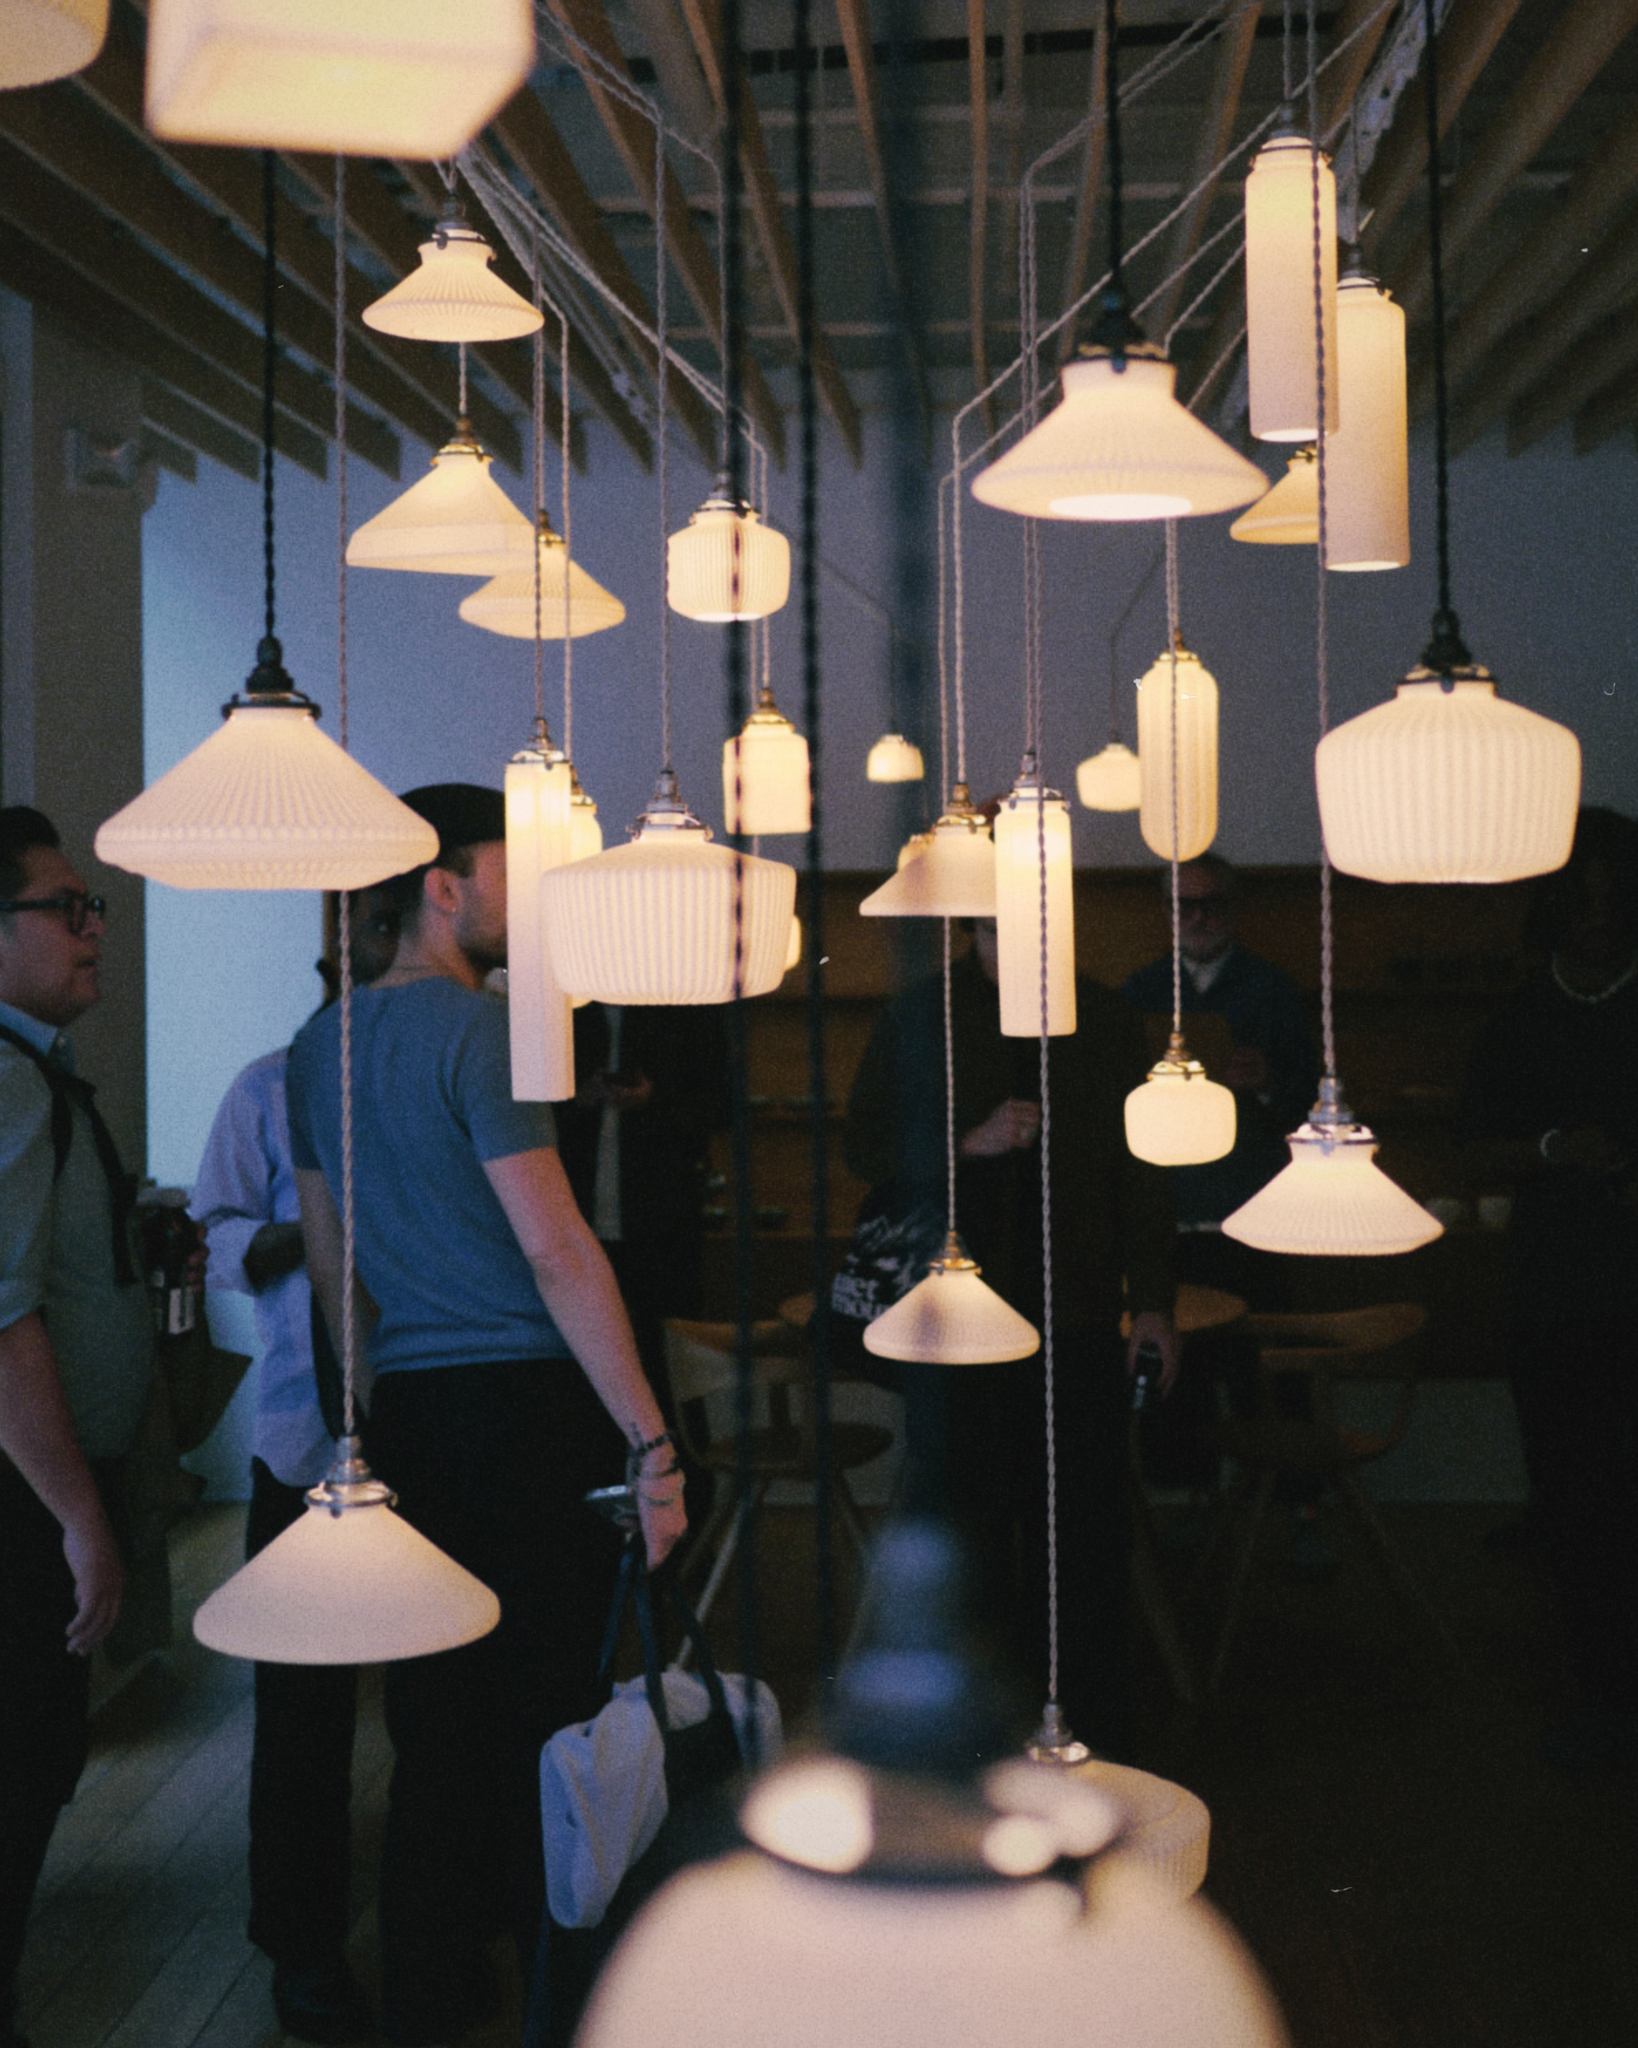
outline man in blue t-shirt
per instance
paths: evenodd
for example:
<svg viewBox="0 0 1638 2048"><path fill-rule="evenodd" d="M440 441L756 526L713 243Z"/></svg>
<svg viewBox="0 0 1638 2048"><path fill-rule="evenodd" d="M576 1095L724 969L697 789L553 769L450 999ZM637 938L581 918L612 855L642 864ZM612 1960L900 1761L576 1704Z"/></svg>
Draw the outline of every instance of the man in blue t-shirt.
<svg viewBox="0 0 1638 2048"><path fill-rule="evenodd" d="M385 1707L397 1757L382 1855L382 2033L399 2048L434 2048L481 2020L488 1997L483 1949L488 1936L510 1925L527 1971L543 1899L537 1774L539 1746L552 1731L595 1710L595 1667L620 1544L582 1505L586 1490L618 1479L631 1453L648 1559L657 1565L685 1527L675 1452L641 1366L612 1270L568 1189L546 1105L512 1100L507 1005L481 985L506 954L504 807L500 792L457 783L416 790L404 799L439 832L437 860L390 885L402 919L399 951L390 972L352 999L357 1288L353 1308L374 1381L365 1438L370 1463L395 1490L406 1519L497 1591L503 1616L494 1634L461 1650L387 1667ZM292 1147L310 1275L334 1334L342 1333L339 1008L315 1016L292 1044L287 1079Z"/></svg>

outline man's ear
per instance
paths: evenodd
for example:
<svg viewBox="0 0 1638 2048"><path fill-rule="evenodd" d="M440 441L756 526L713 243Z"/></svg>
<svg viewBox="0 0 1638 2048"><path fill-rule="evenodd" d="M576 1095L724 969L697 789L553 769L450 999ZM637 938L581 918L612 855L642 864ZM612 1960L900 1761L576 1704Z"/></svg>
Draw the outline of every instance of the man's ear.
<svg viewBox="0 0 1638 2048"><path fill-rule="evenodd" d="M429 868L423 882L423 902L446 915L454 915L460 907L459 879L451 869L436 865Z"/></svg>

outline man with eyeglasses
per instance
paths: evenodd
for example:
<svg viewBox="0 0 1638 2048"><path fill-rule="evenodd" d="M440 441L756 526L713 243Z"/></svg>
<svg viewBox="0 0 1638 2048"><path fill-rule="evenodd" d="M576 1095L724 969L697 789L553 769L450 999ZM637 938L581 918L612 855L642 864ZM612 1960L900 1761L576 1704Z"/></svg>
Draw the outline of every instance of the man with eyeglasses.
<svg viewBox="0 0 1638 2048"><path fill-rule="evenodd" d="M116 1462L130 1447L145 1408L153 1373L153 1337L131 1222L133 1189L85 1082L76 1078L66 1028L97 1001L104 903L87 892L46 816L27 806L0 808L0 2048L23 2048L15 2023L16 1977L32 1897L59 1808L71 1797L86 1756L90 1656L118 1619L125 1574L105 1503Z"/></svg>

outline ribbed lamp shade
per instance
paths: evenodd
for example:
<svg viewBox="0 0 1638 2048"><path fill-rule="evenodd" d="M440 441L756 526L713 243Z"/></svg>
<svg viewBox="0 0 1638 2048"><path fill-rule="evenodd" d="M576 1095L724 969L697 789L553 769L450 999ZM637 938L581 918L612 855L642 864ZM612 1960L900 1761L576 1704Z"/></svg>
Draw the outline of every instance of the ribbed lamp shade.
<svg viewBox="0 0 1638 2048"><path fill-rule="evenodd" d="M931 1262L927 1275L863 1331L863 1346L874 1355L906 1362L969 1366L1012 1361L1031 1356L1039 1347L1039 1332L980 1279L980 1268L966 1255L959 1238L952 1235L940 1257Z"/></svg>
<svg viewBox="0 0 1638 2048"><path fill-rule="evenodd" d="M309 706L250 704L233 707L219 730L99 828L95 841L96 857L113 866L181 888L355 890L431 861L437 853L437 833L320 730Z"/></svg>
<svg viewBox="0 0 1638 2048"><path fill-rule="evenodd" d="M1328 857L1339 871L1381 882L1501 883L1550 872L1568 860L1580 796L1581 755L1578 740L1568 729L1498 696L1486 671L1471 671L1449 689L1420 668L1399 686L1394 699L1332 729L1319 743L1316 760L1319 809Z"/></svg>
<svg viewBox="0 0 1638 2048"><path fill-rule="evenodd" d="M454 437L432 459L432 470L351 535L345 555L349 566L477 577L494 576L521 563L530 578L531 634L534 527L489 475L491 460L462 421Z"/></svg>
<svg viewBox="0 0 1638 2048"><path fill-rule="evenodd" d="M1124 1121L1128 1148L1137 1159L1167 1167L1206 1163L1226 1156L1234 1147L1237 1119L1234 1092L1208 1078L1202 1064L1189 1058L1180 1037L1174 1035L1168 1054L1153 1067L1141 1085L1126 1095Z"/></svg>
<svg viewBox="0 0 1638 2048"><path fill-rule="evenodd" d="M1408 494L1406 340L1404 312L1372 278L1361 273L1343 277L1337 288L1337 345L1341 406L1340 424L1327 441L1327 568L1339 571L1371 571L1404 567L1410 560Z"/></svg>
<svg viewBox="0 0 1638 2048"><path fill-rule="evenodd" d="M867 758L866 773L868 780L879 783L918 781L924 777L924 765L920 749L899 733L889 733L878 740L872 747Z"/></svg>
<svg viewBox="0 0 1638 2048"><path fill-rule="evenodd" d="M571 804L570 823L570 861L580 861L601 853L603 849L603 836L595 802L576 782Z"/></svg>
<svg viewBox="0 0 1638 2048"><path fill-rule="evenodd" d="M533 9L525 0L311 0L152 0L147 21L147 125L155 134L179 140L391 158L432 159L455 155L527 78L534 58Z"/></svg>
<svg viewBox="0 0 1638 2048"><path fill-rule="evenodd" d="M572 770L566 758L537 746L514 756L505 769L508 1005L513 1098L532 1101L565 1101L576 1093L571 1002L554 977L541 904L541 877L571 859Z"/></svg>
<svg viewBox="0 0 1638 2048"><path fill-rule="evenodd" d="M1251 502L1267 489L1263 473L1176 402L1175 368L1167 361L1133 352L1119 371L1106 353L1067 364L1062 374L1063 402L973 482L972 493L980 502L1026 517L1103 521L1140 521L1220 513Z"/></svg>
<svg viewBox="0 0 1638 2048"><path fill-rule="evenodd" d="M543 315L492 270L493 249L483 237L458 222L441 223L432 239L419 245L419 266L361 313L364 323L375 330L414 340L449 344L494 342L531 335L543 325Z"/></svg>
<svg viewBox="0 0 1638 2048"><path fill-rule="evenodd" d="M1313 1125L1305 1125L1289 1139L1291 1163L1222 1223L1223 1234L1254 1248L1277 1253L1308 1256L1390 1256L1412 1250L1440 1236L1444 1227L1375 1165L1376 1142L1370 1130L1354 1124L1333 1140Z"/></svg>
<svg viewBox="0 0 1638 2048"><path fill-rule="evenodd" d="M1141 804L1141 771L1138 755L1122 743L1112 741L1097 754L1080 763L1077 769L1077 794L1084 808L1112 813L1135 811Z"/></svg>
<svg viewBox="0 0 1638 2048"><path fill-rule="evenodd" d="M1195 655L1179 647L1176 655L1177 763L1176 859L1187 862L1206 850L1216 835L1218 806L1218 695L1216 683ZM1174 857L1172 705L1172 658L1164 651L1138 683L1138 724L1141 779L1140 830L1146 846L1163 860Z"/></svg>
<svg viewBox="0 0 1638 2048"><path fill-rule="evenodd" d="M1047 1027L1049 1035L1069 1035L1076 1030L1073 871L1069 806L1057 792L1048 790L1040 804L1033 776L1016 784L997 814L994 829L1000 1030L1004 1036L1038 1038L1042 1028L1042 928L1040 827L1045 833Z"/></svg>
<svg viewBox="0 0 1638 2048"><path fill-rule="evenodd" d="M458 613L465 622L503 636L533 640L536 633L537 609L535 569L526 557L516 566L507 569L461 600ZM576 639L622 624L627 614L622 602L592 578L577 561L569 561L568 633ZM542 639L564 638L565 622L564 585L565 544L548 526L537 538L540 559L538 621Z"/></svg>
<svg viewBox="0 0 1638 2048"><path fill-rule="evenodd" d="M110 0L0 0L0 89L25 87L68 76L89 64L101 48L107 29Z"/></svg>
<svg viewBox="0 0 1638 2048"><path fill-rule="evenodd" d="M802 834L811 828L811 786L808 744L765 693L740 733L724 742L722 767L726 831L748 836Z"/></svg>
<svg viewBox="0 0 1638 2048"><path fill-rule="evenodd" d="M1251 431L1258 439L1311 442L1317 434L1312 154L1307 138L1290 134L1275 136L1258 151L1245 186L1247 343ZM1337 431L1341 418L1336 337L1336 228L1335 183L1328 159L1320 158L1321 264L1327 434Z"/></svg>
<svg viewBox="0 0 1638 2048"><path fill-rule="evenodd" d="M1317 546L1318 537L1318 493L1316 452L1311 448L1300 448L1288 458L1287 474L1230 526L1230 536L1238 541L1257 544ZM1334 443L1327 439L1328 529L1332 519L1332 465Z"/></svg>
<svg viewBox="0 0 1638 2048"><path fill-rule="evenodd" d="M719 623L757 619L778 611L788 601L791 551L786 536L764 525L756 511L723 495L715 495L693 514L687 527L667 538L667 599L673 611L702 622Z"/></svg>
<svg viewBox="0 0 1638 2048"><path fill-rule="evenodd" d="M860 903L861 916L995 917L997 910L995 847L988 826L976 813L970 817L952 813L940 819L926 838L922 850L899 867L894 875Z"/></svg>

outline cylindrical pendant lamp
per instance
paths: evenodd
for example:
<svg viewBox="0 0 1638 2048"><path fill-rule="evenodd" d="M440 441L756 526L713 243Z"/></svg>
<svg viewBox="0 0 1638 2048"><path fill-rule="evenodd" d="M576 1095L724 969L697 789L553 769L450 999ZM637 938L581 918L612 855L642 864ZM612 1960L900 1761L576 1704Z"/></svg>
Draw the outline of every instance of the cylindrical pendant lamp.
<svg viewBox="0 0 1638 2048"><path fill-rule="evenodd" d="M345 554L349 566L480 577L495 576L520 564L530 578L531 636L533 632L531 550L535 544L533 525L490 477L490 459L463 417L450 441L433 458L430 472L352 534Z"/></svg>
<svg viewBox="0 0 1638 2048"><path fill-rule="evenodd" d="M803 931L800 917L793 914L785 961L786 972L791 971L800 964L803 947Z"/></svg>
<svg viewBox="0 0 1638 2048"><path fill-rule="evenodd" d="M1112 741L1097 754L1080 763L1077 769L1077 794L1084 808L1112 813L1135 811L1141 804L1141 771L1138 755L1119 741Z"/></svg>
<svg viewBox="0 0 1638 2048"><path fill-rule="evenodd" d="M923 780L924 766L920 749L899 733L889 733L877 741L869 751L866 770L867 779L880 784Z"/></svg>
<svg viewBox="0 0 1638 2048"><path fill-rule="evenodd" d="M763 524L756 510L731 496L724 483L691 517L688 526L667 538L667 600L674 611L707 624L754 620L779 611L789 598L790 548L786 536Z"/></svg>
<svg viewBox="0 0 1638 2048"><path fill-rule="evenodd" d="M1216 683L1194 654L1179 646L1176 651L1176 746L1177 779L1175 858L1186 862L1207 850L1216 834L1218 805L1218 693ZM1172 791L1173 737L1173 657L1164 651L1138 683L1138 725L1141 778L1140 828L1145 844L1163 860L1174 857L1174 811Z"/></svg>
<svg viewBox="0 0 1638 2048"><path fill-rule="evenodd" d="M562 1101L575 1094L571 1003L554 977L539 893L542 875L571 859L571 768L542 729L535 745L514 756L505 769L508 1006L510 1031L512 1092L516 1100Z"/></svg>
<svg viewBox="0 0 1638 2048"><path fill-rule="evenodd" d="M1073 876L1069 807L1055 790L1040 791L1033 763L1028 764L996 816L994 831L1000 1027L1003 1036L1039 1038L1042 1028L1042 964L1041 839L1044 826L1046 891L1046 994L1048 1035L1069 1035L1076 1030Z"/></svg>
<svg viewBox="0 0 1638 2048"><path fill-rule="evenodd" d="M967 1366L1013 1361L1033 1355L1039 1345L1039 1332L980 1279L980 1269L967 1255L959 1237L952 1231L941 1255L930 1263L927 1275L893 1305L866 1325L862 1342L873 1355L909 1362Z"/></svg>
<svg viewBox="0 0 1638 2048"><path fill-rule="evenodd" d="M918 855L902 860L897 872L860 903L861 916L995 917L997 911L995 847L988 824L981 813L972 807L966 785L955 785L950 808L922 838L926 841Z"/></svg>
<svg viewBox="0 0 1638 2048"><path fill-rule="evenodd" d="M563 540L552 529L544 512L538 520L539 584L537 604L536 568L525 558L460 600L459 615L467 623L509 637L534 640L538 624L541 639L562 639L565 628L564 569L567 553ZM569 562L567 620L569 635L576 639L620 625L627 615L623 603L590 576L577 560Z"/></svg>
<svg viewBox="0 0 1638 2048"><path fill-rule="evenodd" d="M571 766L572 789L570 819L570 861L579 861L591 857L603 851L603 836L595 802L582 787Z"/></svg>
<svg viewBox="0 0 1638 2048"><path fill-rule="evenodd" d="M724 742L722 768L726 831L747 836L803 834L811 828L811 784L807 741L777 709L770 690L763 688L742 732Z"/></svg>
<svg viewBox="0 0 1638 2048"><path fill-rule="evenodd" d="M1286 475L1230 525L1230 537L1245 543L1314 546L1318 539L1318 497L1316 453L1312 447L1298 448L1288 459ZM1334 507L1334 470L1329 466L1334 460L1334 440L1328 437L1328 516Z"/></svg>
<svg viewBox="0 0 1638 2048"><path fill-rule="evenodd" d="M1372 277L1357 268L1342 278L1337 289L1337 349L1341 412L1338 428L1327 439L1327 568L1339 571L1370 571L1403 567L1409 563L1406 349L1405 313Z"/></svg>
<svg viewBox="0 0 1638 2048"><path fill-rule="evenodd" d="M1339 1130L1307 1123L1289 1139L1291 1163L1222 1223L1223 1234L1262 1251L1305 1256L1390 1256L1410 1251L1442 1235L1443 1225L1375 1165L1376 1141L1369 1129L1353 1123Z"/></svg>
<svg viewBox="0 0 1638 2048"><path fill-rule="evenodd" d="M439 222L430 240L419 245L419 266L361 313L365 324L378 331L424 342L481 344L532 335L543 325L543 315L491 269L494 252L489 243L456 214Z"/></svg>
<svg viewBox="0 0 1638 2048"><path fill-rule="evenodd" d="M1182 1034L1174 1031L1166 1055L1151 1068L1143 1083L1127 1095L1123 1111L1128 1148L1135 1157L1154 1164L1168 1167L1206 1163L1226 1156L1234 1147L1237 1117L1233 1091L1208 1079L1203 1065L1189 1056Z"/></svg>
<svg viewBox="0 0 1638 2048"><path fill-rule="evenodd" d="M87 66L99 53L107 32L109 0L0 0L0 89L28 87L71 75Z"/></svg>
<svg viewBox="0 0 1638 2048"><path fill-rule="evenodd" d="M1317 388L1312 150L1306 137L1290 132L1275 135L1258 151L1245 186L1247 345L1251 431L1258 439L1311 442L1316 436ZM1320 157L1321 264L1327 435L1340 425L1336 330L1336 212L1334 179L1328 159Z"/></svg>

